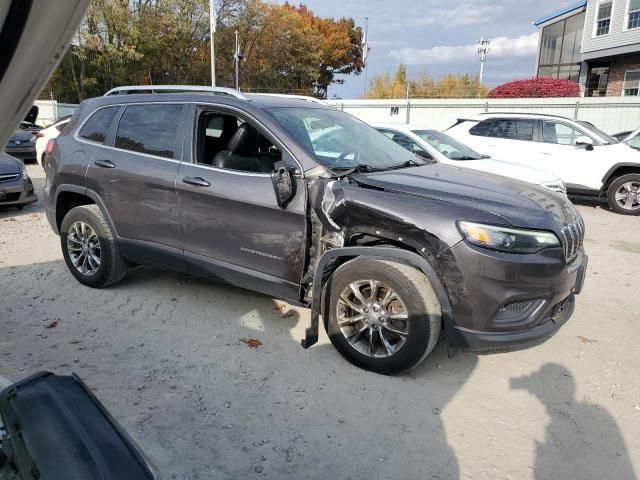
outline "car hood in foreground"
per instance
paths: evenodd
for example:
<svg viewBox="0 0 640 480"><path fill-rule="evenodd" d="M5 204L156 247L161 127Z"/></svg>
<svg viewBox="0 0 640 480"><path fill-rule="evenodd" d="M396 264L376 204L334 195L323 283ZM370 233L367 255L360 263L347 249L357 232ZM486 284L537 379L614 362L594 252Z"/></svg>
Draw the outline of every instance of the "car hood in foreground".
<svg viewBox="0 0 640 480"><path fill-rule="evenodd" d="M567 198L539 186L493 174L440 164L359 175L353 179L361 185L392 192L401 193L465 207L471 210L478 210L495 215L514 226L524 228L552 230L556 231L568 223L574 223L577 219L578 213Z"/></svg>
<svg viewBox="0 0 640 480"><path fill-rule="evenodd" d="M15 174L20 173L22 168L22 162L8 154L0 151L0 175L4 175Z"/></svg>
<svg viewBox="0 0 640 480"><path fill-rule="evenodd" d="M480 159L472 160L460 161L458 166L488 172L493 174L500 175L535 184L540 184L550 182L560 182L561 180L558 176L550 172L516 164L506 161L494 159Z"/></svg>

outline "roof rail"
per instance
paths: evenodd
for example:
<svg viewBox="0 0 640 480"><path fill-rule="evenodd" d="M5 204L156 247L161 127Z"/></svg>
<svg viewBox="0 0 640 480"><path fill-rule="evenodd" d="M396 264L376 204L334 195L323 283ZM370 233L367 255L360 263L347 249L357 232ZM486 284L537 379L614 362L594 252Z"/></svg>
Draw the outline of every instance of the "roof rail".
<svg viewBox="0 0 640 480"><path fill-rule="evenodd" d="M295 99L304 100L309 102L321 104L327 106L331 106L327 102L321 99L315 97L309 96L290 94L268 93L251 93L251 95L266 96Z"/></svg>
<svg viewBox="0 0 640 480"><path fill-rule="evenodd" d="M207 93L231 96L243 100L248 100L248 98L237 90L231 88L206 86L180 85L139 85L137 86L123 86L114 88L105 93L104 96L130 94L138 92L148 92L153 94L168 93Z"/></svg>

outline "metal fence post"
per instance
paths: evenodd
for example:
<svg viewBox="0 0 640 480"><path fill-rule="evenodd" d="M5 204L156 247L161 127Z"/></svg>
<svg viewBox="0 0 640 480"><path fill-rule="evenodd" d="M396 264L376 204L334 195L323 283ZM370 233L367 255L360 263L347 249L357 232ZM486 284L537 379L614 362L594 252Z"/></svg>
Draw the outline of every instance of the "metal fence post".
<svg viewBox="0 0 640 480"><path fill-rule="evenodd" d="M489 110L489 103L487 100L485 103L485 112L486 114Z"/></svg>
<svg viewBox="0 0 640 480"><path fill-rule="evenodd" d="M579 99L576 103L574 113L574 120L577 120L578 118L580 104Z"/></svg>
<svg viewBox="0 0 640 480"><path fill-rule="evenodd" d="M410 119L411 103L409 98L407 98L407 105L406 120L406 124L410 124Z"/></svg>

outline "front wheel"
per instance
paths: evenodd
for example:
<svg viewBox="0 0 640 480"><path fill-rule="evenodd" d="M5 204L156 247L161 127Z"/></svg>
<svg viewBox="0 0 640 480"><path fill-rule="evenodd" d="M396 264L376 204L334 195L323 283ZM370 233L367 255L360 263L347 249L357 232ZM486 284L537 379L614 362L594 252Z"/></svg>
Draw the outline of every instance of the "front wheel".
<svg viewBox="0 0 640 480"><path fill-rule="evenodd" d="M607 191L607 198L609 206L614 212L627 215L640 215L640 174L627 174L617 178L612 182Z"/></svg>
<svg viewBox="0 0 640 480"><path fill-rule="evenodd" d="M102 288L117 282L123 278L127 270L125 262L120 254L113 234L104 216L97 205L86 205L73 208L64 217L60 231L60 240L64 259L71 273L80 283L93 288Z"/></svg>
<svg viewBox="0 0 640 480"><path fill-rule="evenodd" d="M328 334L333 345L350 362L362 368L384 374L395 374L404 372L420 364L434 348L440 335L442 317L440 304L430 283L424 274L415 268L402 264L370 258L358 258L341 265L330 279L330 297L326 303L329 313L323 315Z"/></svg>

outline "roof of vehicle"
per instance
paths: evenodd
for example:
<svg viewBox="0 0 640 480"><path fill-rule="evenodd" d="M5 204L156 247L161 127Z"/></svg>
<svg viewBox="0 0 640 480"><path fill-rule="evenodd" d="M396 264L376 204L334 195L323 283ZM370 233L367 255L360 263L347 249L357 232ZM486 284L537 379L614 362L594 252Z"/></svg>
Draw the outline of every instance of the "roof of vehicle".
<svg viewBox="0 0 640 480"><path fill-rule="evenodd" d="M462 118L459 120L470 121L481 121L487 118L507 118L511 117L528 118L550 118L566 120L571 121L575 121L570 118L558 115L546 114L541 113L519 112L483 112L467 118Z"/></svg>
<svg viewBox="0 0 640 480"><path fill-rule="evenodd" d="M369 124L375 128L383 128L392 129L405 132L409 132L417 130L438 130L434 128L422 125L412 124L385 123L379 123L374 123Z"/></svg>

